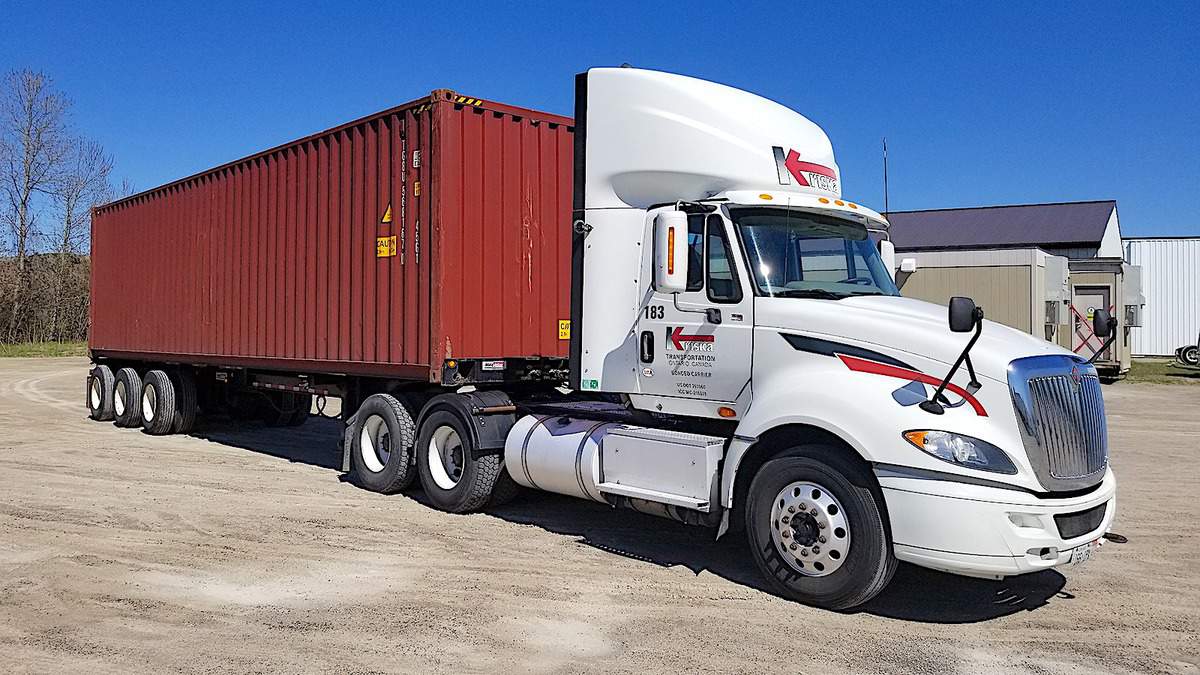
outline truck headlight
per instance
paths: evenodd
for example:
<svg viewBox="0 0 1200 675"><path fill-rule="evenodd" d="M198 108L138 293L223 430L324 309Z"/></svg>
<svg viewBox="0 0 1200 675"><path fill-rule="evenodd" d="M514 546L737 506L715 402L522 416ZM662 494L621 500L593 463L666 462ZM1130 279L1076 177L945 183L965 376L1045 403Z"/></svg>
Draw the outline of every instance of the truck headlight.
<svg viewBox="0 0 1200 675"><path fill-rule="evenodd" d="M1005 474L1017 474L1016 467L1008 456L996 446L972 437L943 431L915 430L906 432L902 435L910 443L919 449L936 458L954 464L974 469Z"/></svg>

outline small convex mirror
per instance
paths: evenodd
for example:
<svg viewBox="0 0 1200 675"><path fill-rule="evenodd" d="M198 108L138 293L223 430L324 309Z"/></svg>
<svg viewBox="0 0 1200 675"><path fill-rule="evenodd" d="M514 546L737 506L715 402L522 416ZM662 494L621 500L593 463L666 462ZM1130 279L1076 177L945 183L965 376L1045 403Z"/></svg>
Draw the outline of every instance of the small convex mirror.
<svg viewBox="0 0 1200 675"><path fill-rule="evenodd" d="M1096 336L1101 339L1109 337L1114 327L1115 323L1107 310L1101 309L1094 310L1092 321L1093 323L1093 330Z"/></svg>
<svg viewBox="0 0 1200 675"><path fill-rule="evenodd" d="M654 286L656 291L664 293L677 293L686 290L688 275L688 226L686 213L672 210L659 213L654 220Z"/></svg>
<svg viewBox="0 0 1200 675"><path fill-rule="evenodd" d="M950 299L948 311L949 317L949 327L952 332L969 332L975 327L976 317L976 304L969 298L956 296Z"/></svg>

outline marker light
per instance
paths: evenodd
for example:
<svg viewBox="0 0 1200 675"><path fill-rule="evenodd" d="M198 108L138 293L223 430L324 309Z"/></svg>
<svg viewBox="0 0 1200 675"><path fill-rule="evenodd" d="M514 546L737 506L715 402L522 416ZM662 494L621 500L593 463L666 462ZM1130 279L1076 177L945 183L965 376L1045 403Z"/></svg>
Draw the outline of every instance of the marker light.
<svg viewBox="0 0 1200 675"><path fill-rule="evenodd" d="M773 196L769 194L764 193L759 195L760 199L767 200L773 200Z"/></svg>
<svg viewBox="0 0 1200 675"><path fill-rule="evenodd" d="M673 275L675 271L675 228L671 227L668 231L668 240L667 245L668 251L667 269L668 275Z"/></svg>
<svg viewBox="0 0 1200 675"><path fill-rule="evenodd" d="M843 206L846 204L841 200L835 200L834 203L839 206Z"/></svg>
<svg viewBox="0 0 1200 675"><path fill-rule="evenodd" d="M729 407L721 406L717 411L719 416L725 418L731 418L736 416L736 411Z"/></svg>
<svg viewBox="0 0 1200 675"><path fill-rule="evenodd" d="M941 431L914 430L904 432L903 437L915 447L938 459L953 464L979 470L1013 475L1017 472L1016 467L1005 453L995 446L978 439L967 436Z"/></svg>
<svg viewBox="0 0 1200 675"><path fill-rule="evenodd" d="M830 200L824 197L821 197L817 200L821 203L825 204L829 204Z"/></svg>

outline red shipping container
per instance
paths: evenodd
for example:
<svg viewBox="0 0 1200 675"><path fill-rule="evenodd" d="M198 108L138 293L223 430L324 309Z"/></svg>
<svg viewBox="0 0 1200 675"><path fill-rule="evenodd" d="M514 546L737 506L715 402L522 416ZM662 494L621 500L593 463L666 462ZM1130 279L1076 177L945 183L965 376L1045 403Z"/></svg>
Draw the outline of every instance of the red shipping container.
<svg viewBox="0 0 1200 675"><path fill-rule="evenodd" d="M569 319L573 126L569 118L482 101L440 89L427 97L95 209L93 214L90 348L95 356L258 368L291 372L360 374L438 381L444 359L567 357L568 341L558 322Z"/></svg>

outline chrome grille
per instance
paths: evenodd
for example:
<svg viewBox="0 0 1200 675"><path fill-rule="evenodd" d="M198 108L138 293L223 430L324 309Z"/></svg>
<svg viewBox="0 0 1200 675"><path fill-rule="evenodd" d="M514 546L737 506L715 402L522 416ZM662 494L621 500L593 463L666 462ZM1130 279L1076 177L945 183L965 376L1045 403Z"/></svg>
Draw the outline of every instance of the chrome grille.
<svg viewBox="0 0 1200 675"><path fill-rule="evenodd" d="M1048 355L1015 360L1010 363L1008 377L1015 408L1020 422L1023 442L1032 467L1043 486L1051 491L1073 490L1090 487L1102 481L1107 462L1107 432L1101 386L1094 367L1078 358L1062 355Z"/></svg>
<svg viewBox="0 0 1200 675"><path fill-rule="evenodd" d="M1030 379L1029 384L1033 406L1033 419L1040 445L1047 455L1049 474L1056 479L1075 479L1091 475L1103 469L1107 463L1106 428L1100 383L1096 374L1079 375L1078 385L1070 375L1049 376Z"/></svg>

